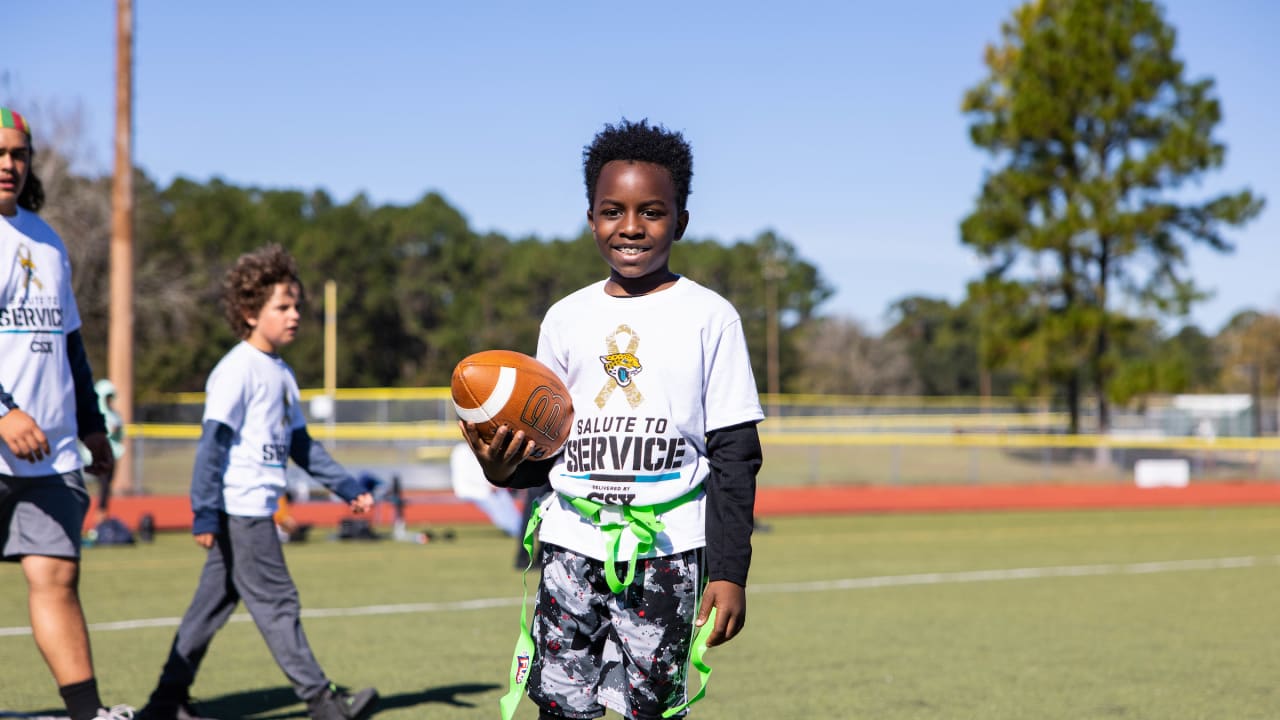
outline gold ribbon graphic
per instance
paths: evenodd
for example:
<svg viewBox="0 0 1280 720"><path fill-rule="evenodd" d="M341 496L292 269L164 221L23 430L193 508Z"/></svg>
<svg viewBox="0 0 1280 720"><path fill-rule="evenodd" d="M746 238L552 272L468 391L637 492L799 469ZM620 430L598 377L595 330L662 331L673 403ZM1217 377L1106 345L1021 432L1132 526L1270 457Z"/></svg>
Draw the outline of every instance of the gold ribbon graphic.
<svg viewBox="0 0 1280 720"><path fill-rule="evenodd" d="M636 408L643 400L643 396L633 382L621 387L612 374L611 374L594 401L599 408L603 409L610 395L617 389L621 388L632 408ZM627 325L623 324L618 326L614 333L605 338L608 355L615 355L620 353L617 337L624 334L630 337L625 353L634 356L639 344L639 338Z"/></svg>
<svg viewBox="0 0 1280 720"><path fill-rule="evenodd" d="M31 257L31 251L26 245L19 246L17 254L20 266L25 270L26 277L24 279L24 290L29 290L29 287L32 282L36 283L37 288L43 290L43 285L35 275L35 265Z"/></svg>

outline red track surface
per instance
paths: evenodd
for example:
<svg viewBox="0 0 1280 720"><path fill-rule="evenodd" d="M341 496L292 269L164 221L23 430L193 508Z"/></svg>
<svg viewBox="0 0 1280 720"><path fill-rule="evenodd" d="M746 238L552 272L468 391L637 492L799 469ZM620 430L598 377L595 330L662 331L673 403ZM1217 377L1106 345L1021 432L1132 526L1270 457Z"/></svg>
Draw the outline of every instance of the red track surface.
<svg viewBox="0 0 1280 720"><path fill-rule="evenodd" d="M1192 506L1206 507L1260 504L1280 505L1280 482L1252 482L1224 484L1196 484L1183 488L1142 489L1132 485L1072 486L994 486L886 487L830 486L791 488L761 488L758 493L756 510L760 517L809 514L974 511ZM408 524L444 525L490 522L478 508L446 491L406 495L405 519ZM126 496L112 499L111 514L134 528L142 514L151 513L159 530L189 529L192 521L187 496ZM332 527L351 514L344 505L334 502L312 502L293 505L294 514L300 522ZM391 507L383 502L374 512L371 520L378 526L389 526L393 518Z"/></svg>

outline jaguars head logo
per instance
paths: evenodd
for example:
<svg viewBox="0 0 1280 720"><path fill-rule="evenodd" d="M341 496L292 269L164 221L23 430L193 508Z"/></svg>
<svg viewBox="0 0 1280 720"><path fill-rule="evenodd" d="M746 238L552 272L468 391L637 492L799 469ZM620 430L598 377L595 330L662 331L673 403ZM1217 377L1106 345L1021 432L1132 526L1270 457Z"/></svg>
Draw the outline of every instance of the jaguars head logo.
<svg viewBox="0 0 1280 720"><path fill-rule="evenodd" d="M621 324L605 338L606 354L599 356L608 378L595 399L596 406L603 409L614 391L620 390L631 407L637 409L643 402L645 398L633 382L634 376L642 371L642 367L636 355L640 341L639 337L627 324ZM620 344L623 338L627 339L625 345Z"/></svg>
<svg viewBox="0 0 1280 720"><path fill-rule="evenodd" d="M610 376L620 387L628 387L631 383L634 376L642 371L642 367L637 357L629 352L619 352L600 356L606 374Z"/></svg>

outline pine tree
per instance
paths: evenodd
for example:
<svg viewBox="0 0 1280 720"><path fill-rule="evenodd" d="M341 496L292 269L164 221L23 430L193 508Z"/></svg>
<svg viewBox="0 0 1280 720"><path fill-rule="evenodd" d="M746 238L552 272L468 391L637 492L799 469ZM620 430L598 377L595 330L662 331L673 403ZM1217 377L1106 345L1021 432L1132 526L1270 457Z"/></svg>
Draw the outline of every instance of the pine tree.
<svg viewBox="0 0 1280 720"><path fill-rule="evenodd" d="M962 240L989 262L989 275L1002 279L1024 277L1033 266L1041 276L1023 281L1043 311L1028 332L1048 351L1047 367L1022 369L1027 373L1046 373L1064 393L1071 415L1071 431L1078 432L1081 394L1086 385L1097 391L1099 431L1109 429L1107 382L1115 368L1112 307L1119 295L1159 314L1185 314L1190 304L1203 297L1187 267L1188 246L1197 242L1224 253L1233 249L1222 228L1243 224L1260 212L1264 201L1247 189L1198 201L1188 201L1182 184L1224 164L1225 146L1212 136L1223 114L1211 79L1188 80L1175 50L1176 32L1164 19L1161 8L1148 0L1036 0L1018 8L1002 27L1001 41L988 47L984 58L990 74L964 95L963 109L971 118L971 141L992 156L996 166L986 176L975 210L962 222Z"/></svg>

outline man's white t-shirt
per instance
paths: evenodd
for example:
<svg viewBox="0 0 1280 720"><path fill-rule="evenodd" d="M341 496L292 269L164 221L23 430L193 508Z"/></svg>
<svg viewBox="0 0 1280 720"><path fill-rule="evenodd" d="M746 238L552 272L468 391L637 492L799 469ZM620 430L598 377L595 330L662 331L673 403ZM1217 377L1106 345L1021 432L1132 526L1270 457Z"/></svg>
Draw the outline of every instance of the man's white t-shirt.
<svg viewBox="0 0 1280 720"><path fill-rule="evenodd" d="M0 383L24 412L31 416L48 438L52 453L36 463L17 459L5 444L0 442L0 474L28 477L70 472L83 467L78 450L74 381L67 355L66 336L80 328L81 320L72 289L70 264L64 244L55 232L37 215L19 207L16 216L2 216L6 222L0 222Z"/></svg>
<svg viewBox="0 0 1280 720"><path fill-rule="evenodd" d="M584 497L608 505L651 505L678 499L697 490L709 473L705 438L709 431L763 419L740 316L730 303L716 293L687 278L681 278L670 288L643 296L620 298L607 295L603 280L571 294L551 307L542 323L537 356L567 383L576 415L568 439L549 475L555 492L545 502L540 538L600 560L608 559L603 534L560 496ZM666 526L647 556L661 556L705 546L705 493L661 516ZM624 532L617 558L629 558L637 542L631 532Z"/></svg>
<svg viewBox="0 0 1280 720"><path fill-rule="evenodd" d="M228 352L213 369L206 383L206 399L203 420L223 423L235 431L228 457L228 465L223 476L224 510L229 515L249 517L265 517L273 514L286 487L286 469L293 430L306 426L296 379L291 369L279 356L263 352L246 342L241 342Z"/></svg>

